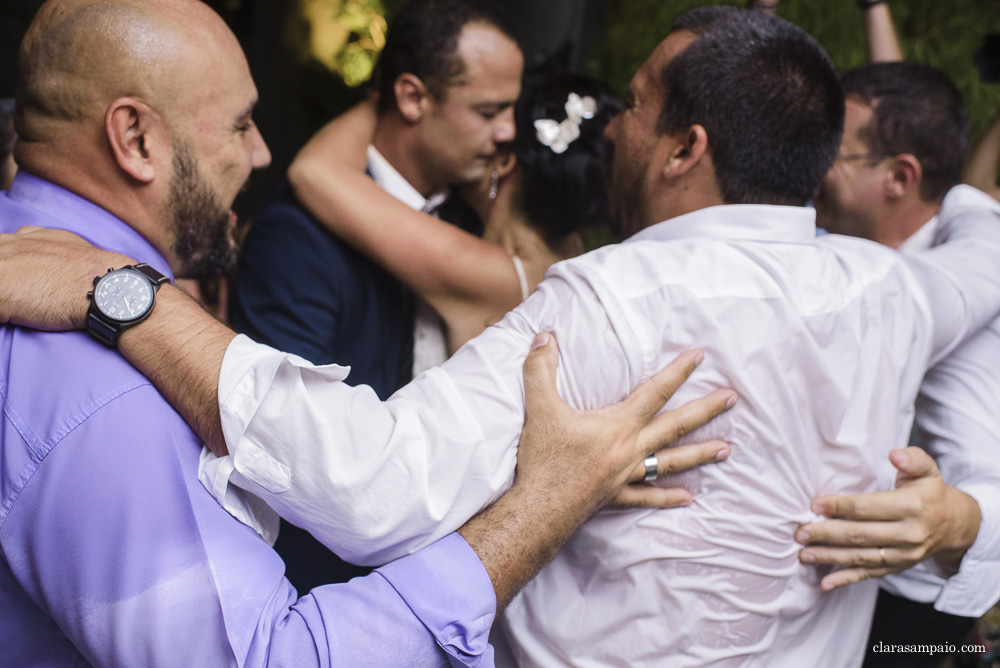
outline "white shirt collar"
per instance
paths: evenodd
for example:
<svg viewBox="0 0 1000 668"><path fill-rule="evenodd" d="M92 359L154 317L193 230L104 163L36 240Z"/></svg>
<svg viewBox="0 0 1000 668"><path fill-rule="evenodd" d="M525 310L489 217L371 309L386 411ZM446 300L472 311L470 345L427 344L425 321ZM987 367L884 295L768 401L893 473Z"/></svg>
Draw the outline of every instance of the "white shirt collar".
<svg viewBox="0 0 1000 668"><path fill-rule="evenodd" d="M367 166L370 174L376 183L394 197L416 210L431 212L441 205L448 195L447 190L443 189L433 194L428 198L424 198L380 153L373 145L369 145L367 151Z"/></svg>
<svg viewBox="0 0 1000 668"><path fill-rule="evenodd" d="M934 246L935 235L937 230L940 217L937 214L924 224L901 244L898 249L900 251L910 253L918 252L927 250Z"/></svg>
<svg viewBox="0 0 1000 668"><path fill-rule="evenodd" d="M670 240L688 238L704 238L763 241L806 242L815 239L815 210L807 207L742 204L712 206L669 219L649 227L630 237L626 242L644 240Z"/></svg>

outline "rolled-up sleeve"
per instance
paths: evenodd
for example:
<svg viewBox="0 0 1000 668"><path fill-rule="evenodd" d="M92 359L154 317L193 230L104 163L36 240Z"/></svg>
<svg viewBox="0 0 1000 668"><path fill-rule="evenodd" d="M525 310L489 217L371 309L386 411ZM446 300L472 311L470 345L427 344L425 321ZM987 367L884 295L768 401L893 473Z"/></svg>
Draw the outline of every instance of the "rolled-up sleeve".
<svg viewBox="0 0 1000 668"><path fill-rule="evenodd" d="M974 498L980 507L982 519L979 533L975 542L963 558L959 572L944 581L941 591L934 604L936 609L950 614L971 617L978 617L984 614L1000 600L1000 490L996 481L993 485L958 484L959 488Z"/></svg>
<svg viewBox="0 0 1000 668"><path fill-rule="evenodd" d="M262 499L285 519L310 531L323 544L349 562L376 565L412 553L450 533L508 488L513 474L517 441L523 419L523 404L519 370L512 385L490 365L475 374L473 393L439 369L431 369L383 404L369 387L345 385L346 368L334 366L319 367L238 336L229 347L224 361L219 396L223 426L233 468L227 482L222 475L205 481L217 499L224 497L226 484L235 484ZM486 419L480 404L485 397L491 406ZM492 446L486 448L488 429Z"/></svg>

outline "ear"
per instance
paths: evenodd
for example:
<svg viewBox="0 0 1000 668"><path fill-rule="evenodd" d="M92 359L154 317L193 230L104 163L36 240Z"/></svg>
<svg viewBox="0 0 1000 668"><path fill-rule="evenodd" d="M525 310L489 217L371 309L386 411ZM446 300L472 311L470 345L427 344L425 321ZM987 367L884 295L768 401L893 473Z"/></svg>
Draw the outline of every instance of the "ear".
<svg viewBox="0 0 1000 668"><path fill-rule="evenodd" d="M116 161L121 169L139 182L150 183L156 175L156 162L154 158L161 158L160 151L167 150L168 141L163 132L163 120L146 102L133 98L119 98L112 102L105 115L105 130Z"/></svg>
<svg viewBox="0 0 1000 668"><path fill-rule="evenodd" d="M911 154L900 154L893 158L885 181L886 195L887 199L899 199L918 189L922 178L922 167L918 159Z"/></svg>
<svg viewBox="0 0 1000 668"><path fill-rule="evenodd" d="M493 164L494 169L497 171L500 179L504 178L512 172L516 166L517 160L514 150L509 148L501 148L498 152Z"/></svg>
<svg viewBox="0 0 1000 668"><path fill-rule="evenodd" d="M431 96L426 86L420 78L410 73L402 73L396 80L394 86L397 107L405 119L413 124L420 121L428 111L431 100Z"/></svg>
<svg viewBox="0 0 1000 668"><path fill-rule="evenodd" d="M661 135L658 141L657 151L664 151L662 172L663 176L670 178L680 176L687 173L701 162L708 150L708 140L707 133L704 127L696 124L676 133Z"/></svg>

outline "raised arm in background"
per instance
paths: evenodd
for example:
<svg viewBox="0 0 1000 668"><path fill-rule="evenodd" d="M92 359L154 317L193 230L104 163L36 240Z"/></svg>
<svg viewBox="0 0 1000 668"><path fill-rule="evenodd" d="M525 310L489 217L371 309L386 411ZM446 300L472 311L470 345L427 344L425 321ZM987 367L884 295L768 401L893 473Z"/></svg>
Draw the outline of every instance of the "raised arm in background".
<svg viewBox="0 0 1000 668"><path fill-rule="evenodd" d="M962 175L963 182L975 187L1000 201L1000 188L997 184L997 170L1000 159L1000 110L998 110L989 126L973 149ZM1000 33L987 35L983 45L973 58L979 70L980 80L986 84L1000 84Z"/></svg>
<svg viewBox="0 0 1000 668"><path fill-rule="evenodd" d="M963 181L981 190L996 199L1000 200L1000 188L997 184L997 169L1000 158L1000 111L997 112L989 126L976 145L963 172Z"/></svg>
<svg viewBox="0 0 1000 668"><path fill-rule="evenodd" d="M859 0L864 15L866 30L869 62L885 62L902 61L904 58L892 19L888 3L884 0Z"/></svg>
<svg viewBox="0 0 1000 668"><path fill-rule="evenodd" d="M780 4L781 0L749 0L748 5L748 9L758 11L771 16L777 16L777 9Z"/></svg>

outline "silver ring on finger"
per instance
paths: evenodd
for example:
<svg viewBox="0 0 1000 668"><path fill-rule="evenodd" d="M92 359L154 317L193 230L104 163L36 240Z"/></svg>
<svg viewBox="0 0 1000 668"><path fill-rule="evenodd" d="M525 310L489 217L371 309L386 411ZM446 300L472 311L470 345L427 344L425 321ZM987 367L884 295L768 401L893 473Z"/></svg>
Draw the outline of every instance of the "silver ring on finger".
<svg viewBox="0 0 1000 668"><path fill-rule="evenodd" d="M885 568L888 564L886 556L886 552L884 547L878 547L878 553L880 561L880 567Z"/></svg>
<svg viewBox="0 0 1000 668"><path fill-rule="evenodd" d="M643 462L643 465L645 469L645 473L643 479L644 482L649 482L655 480L658 476L658 460L657 455L653 454L646 457Z"/></svg>

